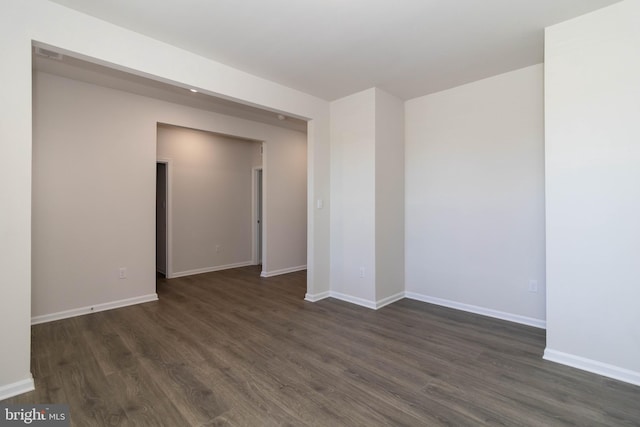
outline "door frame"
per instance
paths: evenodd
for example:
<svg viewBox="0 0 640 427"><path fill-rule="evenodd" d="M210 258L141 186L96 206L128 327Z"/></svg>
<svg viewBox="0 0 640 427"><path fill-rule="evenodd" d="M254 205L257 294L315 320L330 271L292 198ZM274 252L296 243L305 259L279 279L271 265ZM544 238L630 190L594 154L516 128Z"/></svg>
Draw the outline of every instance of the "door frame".
<svg viewBox="0 0 640 427"><path fill-rule="evenodd" d="M166 244L166 268L165 277L168 279L173 278L172 259L172 180L171 178L172 174L172 163L170 159L156 159L156 164L164 164L166 169L166 199L167 203L166 208L166 228L165 226L166 234L165 238ZM156 252L157 250L157 233L156 235ZM157 187L156 189L156 196L157 194Z"/></svg>
<svg viewBox="0 0 640 427"><path fill-rule="evenodd" d="M262 166L252 168L252 264L257 266L261 260L264 271L265 259L265 227L264 220L265 216L264 207L264 203L265 199L264 194L265 183L263 166ZM258 226L258 207L260 204L262 208L262 218L260 218L260 223ZM261 178L261 191L258 191L260 183L260 176ZM259 229L261 232L261 237L259 240ZM260 195L262 195L262 200L259 200ZM259 241L261 241L261 247L259 247Z"/></svg>

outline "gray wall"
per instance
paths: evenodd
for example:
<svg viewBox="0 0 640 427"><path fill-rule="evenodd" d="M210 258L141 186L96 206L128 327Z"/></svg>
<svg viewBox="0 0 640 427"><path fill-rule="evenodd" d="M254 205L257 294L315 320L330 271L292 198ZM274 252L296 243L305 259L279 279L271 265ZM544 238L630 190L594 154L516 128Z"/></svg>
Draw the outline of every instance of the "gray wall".
<svg viewBox="0 0 640 427"><path fill-rule="evenodd" d="M157 158L169 161L171 196L171 242L172 264L169 269L173 277L242 264L246 265L252 262L252 168L262 163L254 164L256 159L260 159L260 143L176 126L158 125Z"/></svg>

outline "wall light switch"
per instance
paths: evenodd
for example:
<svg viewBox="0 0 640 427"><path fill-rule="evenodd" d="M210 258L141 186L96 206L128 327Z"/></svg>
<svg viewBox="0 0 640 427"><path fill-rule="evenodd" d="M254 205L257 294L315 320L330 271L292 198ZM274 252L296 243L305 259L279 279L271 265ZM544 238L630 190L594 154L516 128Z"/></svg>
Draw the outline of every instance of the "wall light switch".
<svg viewBox="0 0 640 427"><path fill-rule="evenodd" d="M538 284L537 280L535 280L531 279L530 281L529 279L529 292L535 293L538 292Z"/></svg>
<svg viewBox="0 0 640 427"><path fill-rule="evenodd" d="M316 205L317 209L323 209L324 204L322 199L317 199L317 201Z"/></svg>

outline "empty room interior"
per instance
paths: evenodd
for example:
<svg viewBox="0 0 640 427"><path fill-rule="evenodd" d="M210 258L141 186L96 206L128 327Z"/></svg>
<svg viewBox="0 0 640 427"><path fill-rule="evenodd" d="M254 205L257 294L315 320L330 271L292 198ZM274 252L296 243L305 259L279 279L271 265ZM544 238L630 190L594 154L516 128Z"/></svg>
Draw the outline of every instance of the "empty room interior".
<svg viewBox="0 0 640 427"><path fill-rule="evenodd" d="M23 412L35 405L66 404L71 425L640 425L640 25L640 0L449 1L245 2L6 0L0 8L2 106L0 262L5 273L0 285L0 406Z"/></svg>

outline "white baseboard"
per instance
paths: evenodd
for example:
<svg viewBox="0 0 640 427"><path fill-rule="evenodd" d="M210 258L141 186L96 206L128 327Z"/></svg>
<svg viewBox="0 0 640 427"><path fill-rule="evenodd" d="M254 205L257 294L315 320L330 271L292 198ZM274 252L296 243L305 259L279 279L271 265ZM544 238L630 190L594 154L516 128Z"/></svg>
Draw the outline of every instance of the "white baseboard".
<svg viewBox="0 0 640 427"><path fill-rule="evenodd" d="M34 381L32 375L29 373L29 377L25 379L9 384L0 386L0 401L31 391L35 389Z"/></svg>
<svg viewBox="0 0 640 427"><path fill-rule="evenodd" d="M94 305L43 315L36 316L32 317L31 322L32 325L54 321L78 316L98 312L144 303L158 300L157 293L145 295L116 301Z"/></svg>
<svg viewBox="0 0 640 427"><path fill-rule="evenodd" d="M316 302L329 297L351 303L371 309L376 310L404 298L404 292L399 293L377 301L372 301L333 291L328 291L317 294L306 294L305 300L311 302Z"/></svg>
<svg viewBox="0 0 640 427"><path fill-rule="evenodd" d="M245 261L245 262L216 266L196 269L172 273L169 278L171 279L193 275L206 273L224 270L249 266L254 265L252 261Z"/></svg>
<svg viewBox="0 0 640 427"><path fill-rule="evenodd" d="M405 298L433 304L486 316L544 329L546 328L546 321L486 308L433 297L411 292L401 292L383 299L376 301L372 301L333 291L330 291L313 295L307 294L304 300L315 302L328 297L334 298L375 310Z"/></svg>
<svg viewBox="0 0 640 427"><path fill-rule="evenodd" d="M600 375L636 385L640 387L640 372L633 371L605 363L562 352L547 348L544 351L543 359Z"/></svg>
<svg viewBox="0 0 640 427"><path fill-rule="evenodd" d="M330 291L330 297L343 301L351 303L371 309L376 309L376 301L368 300L361 298L345 294L333 291Z"/></svg>
<svg viewBox="0 0 640 427"><path fill-rule="evenodd" d="M312 294L306 293L305 298L306 301L312 302L316 302L327 298L330 297L330 291L320 293L316 294Z"/></svg>
<svg viewBox="0 0 640 427"><path fill-rule="evenodd" d="M401 292L396 294L395 294L377 301L375 304L375 309L379 309L385 306L389 305L402 299L405 298L405 292Z"/></svg>
<svg viewBox="0 0 640 427"><path fill-rule="evenodd" d="M329 297L330 297L355 304L361 306L371 309L376 310L393 303L404 298L404 292L399 293L385 298L377 301L368 300L361 298L333 291L329 291Z"/></svg>
<svg viewBox="0 0 640 427"><path fill-rule="evenodd" d="M424 302L464 311L509 321L534 327L544 329L546 329L546 321L491 309L487 308L434 297L433 297L411 292L405 292L405 297L411 299Z"/></svg>
<svg viewBox="0 0 640 427"><path fill-rule="evenodd" d="M299 266L287 268L277 270L269 271L262 271L260 276L263 277L269 277L290 273L300 271L307 269L307 265L302 265L300 266Z"/></svg>

